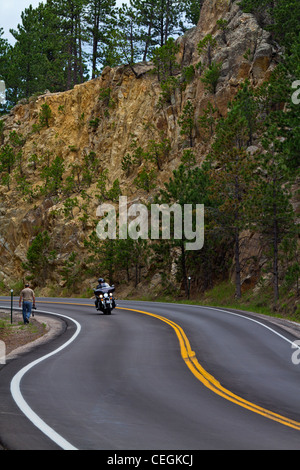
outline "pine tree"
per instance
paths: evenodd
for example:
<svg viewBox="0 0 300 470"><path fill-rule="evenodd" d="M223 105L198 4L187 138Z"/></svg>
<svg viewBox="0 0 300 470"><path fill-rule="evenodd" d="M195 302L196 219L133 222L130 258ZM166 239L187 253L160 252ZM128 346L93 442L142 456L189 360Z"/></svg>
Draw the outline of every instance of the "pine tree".
<svg viewBox="0 0 300 470"><path fill-rule="evenodd" d="M297 229L294 210L291 204L292 190L292 185L299 174L299 107L292 102L291 76L288 72L285 64L281 64L274 72L268 82L258 90L260 108L266 113L261 131L261 142L263 150L256 157L258 169L254 175L256 183L256 188L253 198L254 204L252 210L254 217L256 228L261 235L266 248L265 253L266 257L271 263L269 270L273 278L274 301L277 302L279 298L280 277L284 275L284 270L289 268L282 263L281 256L288 256L288 247L292 248L295 244L297 239Z"/></svg>
<svg viewBox="0 0 300 470"><path fill-rule="evenodd" d="M155 26L157 19L156 11L157 7L157 0L131 0L130 3L136 14L136 18L137 24L141 30L141 60L145 61L150 58L154 48L158 43L158 42L155 36Z"/></svg>
<svg viewBox="0 0 300 470"><path fill-rule="evenodd" d="M4 31L2 27L0 27L0 79L5 79L5 74L7 67L7 55L9 47L8 40L2 37L4 35Z"/></svg>
<svg viewBox="0 0 300 470"><path fill-rule="evenodd" d="M197 48L198 48L198 52L200 56L204 56L204 62L208 62L207 63L209 67L212 65L212 57L213 51L215 48L217 44L216 39L210 34L208 34L199 42Z"/></svg>
<svg viewBox="0 0 300 470"><path fill-rule="evenodd" d="M52 162L49 166L45 166L42 171L41 175L45 182L44 186L42 189L42 193L48 195L56 195L62 187L63 176L64 172L64 163L62 157L57 156Z"/></svg>
<svg viewBox="0 0 300 470"><path fill-rule="evenodd" d="M0 152L0 168L1 182L2 184L6 184L8 188L9 191L10 189L11 174L16 160L16 156L13 148L8 144L5 144L7 145L1 147Z"/></svg>
<svg viewBox="0 0 300 470"><path fill-rule="evenodd" d="M210 206L209 190L209 166L206 162L201 168L197 167L192 168L190 164L191 160L190 158L183 163L181 163L177 169L173 171L173 175L160 191L156 199L156 203L163 204L177 204L181 207L183 215L185 204L192 204L194 209L197 204L204 204L206 208ZM182 226L182 238L178 240L173 232L170 241L164 240L164 252L169 254L176 249L177 255L176 261L177 265L177 279L182 282L186 296L188 296L188 271L191 267L193 258L198 255L193 250L191 255L186 249L186 245L187 241L184 233L184 229Z"/></svg>
<svg viewBox="0 0 300 470"><path fill-rule="evenodd" d="M253 162L247 148L251 140L253 128L256 124L257 115L253 114L249 115L249 110L255 107L254 94L246 81L232 103L227 116L218 122L215 139L210 157L212 164L212 179L213 183L211 190L219 206L218 221L220 230L224 230L231 234L234 244L236 297L241 298L241 232L249 226L249 217L247 211L247 204L252 183L252 175L254 168Z"/></svg>
<svg viewBox="0 0 300 470"><path fill-rule="evenodd" d="M138 24L144 29L144 50L143 59L144 61L151 51L151 46L156 45L161 47L165 45L170 37L172 37L180 32L180 21L182 18L184 7L183 2L179 0L131 0L130 4L138 13L137 18Z"/></svg>
<svg viewBox="0 0 300 470"><path fill-rule="evenodd" d="M137 17L137 11L125 4L123 4L121 8L119 8L118 24L117 28L118 46L120 50L120 54L122 62L126 64L131 66L140 60L142 56L142 45L143 33L141 28L139 24L139 17ZM135 70L132 68L133 72Z"/></svg>
<svg viewBox="0 0 300 470"><path fill-rule="evenodd" d="M152 60L155 66L155 71L158 76L158 80L163 83L166 83L170 77L174 75L178 65L176 61L176 55L179 50L179 46L173 38L169 38L164 46L154 49Z"/></svg>
<svg viewBox="0 0 300 470"><path fill-rule="evenodd" d="M0 26L0 80L4 82L3 88L5 88L7 82L9 67L9 52L11 48L9 45L7 40L3 38L4 30ZM0 115L6 111L8 104L6 101L8 97L6 91L1 89L0 96Z"/></svg>
<svg viewBox="0 0 300 470"><path fill-rule="evenodd" d="M286 163L286 156L282 144L278 138L278 129L276 124L268 128L263 139L264 152L260 153L256 156L257 164L259 169L254 176L256 183L255 190L252 200L251 211L254 218L256 230L261 234L265 248L264 252L267 258L273 260L269 270L272 274L273 282L274 301L277 302L279 298L280 258L280 251L284 241L289 240L288 245L293 246L292 241L296 236L295 214L291 202L292 193L291 188L292 177L291 172Z"/></svg>
<svg viewBox="0 0 300 470"><path fill-rule="evenodd" d="M46 57L40 53L41 46L39 20L37 11L31 6L23 11L21 15L22 24L19 24L17 30L10 30L14 37L16 42L12 52L12 73L7 87L19 89L19 97L28 97L35 93L44 91L46 87L45 77L43 73L46 66Z"/></svg>
<svg viewBox="0 0 300 470"><path fill-rule="evenodd" d="M209 66L205 71L201 80L204 84L207 91L212 94L215 95L217 90L217 87L221 73L222 63L218 63L212 62Z"/></svg>
<svg viewBox="0 0 300 470"><path fill-rule="evenodd" d="M28 249L27 254L27 261L23 264L23 268L31 274L29 278L31 280L37 285L43 286L51 271L51 265L54 260L56 255L55 251L50 249L51 247L51 239L49 234L45 229L45 231L38 233L31 243Z"/></svg>
<svg viewBox="0 0 300 470"><path fill-rule="evenodd" d="M179 124L181 128L181 135L185 135L188 138L190 147L194 147L193 146L194 141L193 140L195 128L195 108L190 100L188 100L178 121Z"/></svg>
<svg viewBox="0 0 300 470"><path fill-rule="evenodd" d="M51 91L58 91L66 88L64 71L65 61L65 57L63 47L64 39L61 33L61 22L55 9L54 10L53 2L49 1L46 5L40 4L35 10L31 6L23 11L21 15L22 23L18 25L17 30L11 30L16 42L10 53L11 62L8 74L7 83L10 99L14 103L19 99L23 97L28 97L35 93L41 93L48 89Z"/></svg>
<svg viewBox="0 0 300 470"><path fill-rule="evenodd" d="M116 3L115 0L89 0L84 10L84 15L87 32L87 40L91 43L92 51L91 57L92 75L92 79L96 76L104 63L106 52L106 48L109 43L111 36L111 29L115 24L116 20L115 15L115 8Z"/></svg>
<svg viewBox="0 0 300 470"><path fill-rule="evenodd" d="M184 5L184 9L187 20L193 25L197 25L198 21L199 21L201 9L203 4L204 0L185 0L183 1Z"/></svg>
<svg viewBox="0 0 300 470"><path fill-rule="evenodd" d="M156 22L154 30L158 39L158 43L160 47L164 46L167 42L169 38L180 32L179 26L180 20L182 16L184 6L181 0L158 0L157 3L155 12L156 14Z"/></svg>
<svg viewBox="0 0 300 470"><path fill-rule="evenodd" d="M244 11L254 13L258 18L262 26L272 32L277 40L286 48L286 53L289 54L294 43L297 37L299 37L300 27L299 19L300 17L300 5L298 0L241 0L241 6Z"/></svg>
<svg viewBox="0 0 300 470"><path fill-rule="evenodd" d="M83 49L83 44L87 39L84 24L84 8L87 0L68 0L67 2L63 0L53 0L56 13L60 19L61 25L60 37L63 38L63 55L67 63L66 68L66 89L72 88L73 86L86 80L87 76L86 59Z"/></svg>

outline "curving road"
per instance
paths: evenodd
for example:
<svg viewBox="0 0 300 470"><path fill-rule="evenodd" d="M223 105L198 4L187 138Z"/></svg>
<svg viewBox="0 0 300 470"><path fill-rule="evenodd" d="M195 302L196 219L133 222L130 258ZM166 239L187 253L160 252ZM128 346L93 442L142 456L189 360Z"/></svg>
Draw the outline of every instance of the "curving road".
<svg viewBox="0 0 300 470"><path fill-rule="evenodd" d="M38 311L57 313L65 328L63 333L49 343L41 345L27 354L0 366L0 442L10 449L142 450L261 449L300 449L300 365L292 362L294 336L265 320L233 311L203 307L141 302L118 301L118 307L111 316L99 315L93 307L93 300L65 299L37 299ZM0 306L10 305L2 298Z"/></svg>

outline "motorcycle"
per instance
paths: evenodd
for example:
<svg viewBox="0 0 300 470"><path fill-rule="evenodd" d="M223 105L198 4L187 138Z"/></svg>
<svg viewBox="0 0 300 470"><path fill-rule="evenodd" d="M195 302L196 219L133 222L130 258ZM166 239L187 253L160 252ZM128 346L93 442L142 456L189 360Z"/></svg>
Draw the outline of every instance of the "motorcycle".
<svg viewBox="0 0 300 470"><path fill-rule="evenodd" d="M96 296L95 305L96 309L106 315L110 315L112 311L115 307L115 300L113 296L113 293L115 289L114 285L110 286L106 283L105 282L105 286L104 286L94 289L95 298Z"/></svg>

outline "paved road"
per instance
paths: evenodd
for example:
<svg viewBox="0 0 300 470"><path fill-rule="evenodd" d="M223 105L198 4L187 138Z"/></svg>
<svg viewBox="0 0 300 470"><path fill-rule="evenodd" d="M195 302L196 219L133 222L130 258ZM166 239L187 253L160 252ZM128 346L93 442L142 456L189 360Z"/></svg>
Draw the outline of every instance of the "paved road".
<svg viewBox="0 0 300 470"><path fill-rule="evenodd" d="M37 302L39 310L61 314L65 332L49 343L40 346L24 356L8 362L0 371L0 440L10 449L55 449L158 450L245 449L300 449L300 365L293 364L291 343L295 339L290 333L257 318L210 308L146 302L118 301L118 307L111 316L98 315L91 300L59 299L41 299Z"/></svg>

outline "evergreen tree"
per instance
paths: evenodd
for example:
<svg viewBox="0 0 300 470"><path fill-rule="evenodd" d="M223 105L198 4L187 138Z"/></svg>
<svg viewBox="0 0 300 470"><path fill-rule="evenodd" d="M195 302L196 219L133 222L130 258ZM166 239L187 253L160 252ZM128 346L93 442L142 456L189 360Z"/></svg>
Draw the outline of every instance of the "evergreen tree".
<svg viewBox="0 0 300 470"><path fill-rule="evenodd" d="M9 68L9 52L11 48L9 45L7 40L2 37L4 33L4 29L0 27L0 80L4 81L4 86L6 86ZM1 89L0 96L0 114L4 113L7 109L7 105L6 101L8 97L4 90Z"/></svg>
<svg viewBox="0 0 300 470"><path fill-rule="evenodd" d="M256 189L253 197L254 205L251 211L255 213L255 225L265 244L265 252L267 259L272 262L269 268L273 278L274 302L279 299L279 285L285 274L284 270L288 270L288 265L282 264L282 256L291 258L291 251L296 252L293 248L297 242L297 228L294 211L291 204L292 192L292 184L299 174L299 106L292 102L291 76L288 72L287 62L279 65L267 83L258 90L258 94L260 107L265 113L261 136L261 140L263 151L256 156L258 171L253 175L256 182Z"/></svg>
<svg viewBox="0 0 300 470"><path fill-rule="evenodd" d="M155 11L156 19L154 30L155 31L159 46L161 47L165 45L170 37L172 37L180 32L179 26L180 20L182 16L184 6L181 0L157 0Z"/></svg>
<svg viewBox="0 0 300 470"><path fill-rule="evenodd" d="M142 50L142 46L143 32L140 26L140 21L138 16L137 18L137 11L130 6L123 4L121 8L119 8L118 24L117 26L118 30L116 36L118 39L118 46L120 50L120 54L122 62L131 66L142 58L143 53Z"/></svg>
<svg viewBox="0 0 300 470"><path fill-rule="evenodd" d="M76 252L72 252L64 262L63 268L61 269L61 273L63 281L65 281L65 287L72 293L77 291L82 294L81 289L81 284L83 275L82 264L78 258L78 254Z"/></svg>
<svg viewBox="0 0 300 470"><path fill-rule="evenodd" d="M21 15L22 24L18 24L17 30L10 30L16 41L12 54L12 73L10 74L8 88L14 88L18 97L28 97L37 92L43 92L46 88L46 84L44 72L46 67L46 57L40 53L41 49L39 17L37 11L31 6L23 11Z"/></svg>
<svg viewBox="0 0 300 470"><path fill-rule="evenodd" d="M181 163L178 169L173 171L173 175L160 191L156 199L156 203L163 204L177 204L181 207L183 215L185 204L192 204L194 209L197 204L204 204L206 208L210 206L209 191L209 165L203 164L202 168L196 167L192 168L189 163L190 159L184 163ZM196 255L194 250L192 254L186 250L186 245L187 241L184 232L184 227L182 227L182 235L181 239L176 239L174 232L169 241L164 240L164 252L169 254L173 251L177 252L177 256L176 260L177 266L177 279L182 282L187 297L188 295L188 272L192 265L192 260ZM167 248L168 243L169 247Z"/></svg>
<svg viewBox="0 0 300 470"><path fill-rule="evenodd" d="M152 59L155 66L155 72L157 73L159 81L165 83L168 79L174 75L178 65L176 61L176 55L179 51L179 45L175 42L174 38L169 38L165 45L161 47L155 49L153 55Z"/></svg>
<svg viewBox="0 0 300 470"><path fill-rule="evenodd" d="M92 78L95 78L99 70L103 66L105 59L107 45L110 44L111 34L112 34L111 30L116 21L115 16L115 0L89 0L86 5L84 12L87 32L87 38L91 45L92 51L91 57L92 73Z"/></svg>
<svg viewBox="0 0 300 470"><path fill-rule="evenodd" d="M62 23L55 5L54 0L48 0L46 4L40 3L36 10L37 12L39 24L40 46L40 54L45 57L46 66L44 71L45 77L45 84L46 88L53 92L67 89L66 88L66 77L65 73L66 65L66 57L64 53L64 43L65 39L61 31Z"/></svg>
<svg viewBox="0 0 300 470"><path fill-rule="evenodd" d="M179 34L185 19L195 17L196 2L192 0L130 0L130 5L124 4L117 11L114 0L48 0L45 4L41 3L37 8L29 7L21 13L21 22L16 29L11 31L16 41L12 48L4 41L0 39L0 73L7 84L9 101L13 106L19 99L43 92L48 89L52 92L70 89L77 83L81 83L89 77L87 65L90 60L93 79L105 65L115 66L124 63L131 65L138 61L150 59L155 48L165 46L169 39ZM91 51L87 50L90 44Z"/></svg>
<svg viewBox="0 0 300 470"><path fill-rule="evenodd" d="M0 152L0 167L1 183L7 185L8 189L10 191L10 187L11 175L16 159L15 153L13 148L8 144L5 144L7 145L1 147Z"/></svg>
<svg viewBox="0 0 300 470"><path fill-rule="evenodd" d="M125 271L126 275L127 282L131 282L131 272L135 261L134 246L136 241L128 237L129 238L123 239L117 239L116 248L116 262L119 273Z"/></svg>
<svg viewBox="0 0 300 470"><path fill-rule="evenodd" d="M68 0L67 2L64 0L54 0L56 7L56 12L61 22L61 31L60 36L64 39L63 48L63 53L67 63L66 70L66 89L72 88L75 84L82 83L87 78L86 59L83 49L83 44L87 39L84 24L84 10L87 0Z"/></svg>
<svg viewBox="0 0 300 470"><path fill-rule="evenodd" d="M292 176L290 171L286 164L286 157L283 150L283 146L278 138L278 129L275 123L274 127L269 127L263 140L264 152L260 153L256 157L259 170L253 175L256 181L255 190L252 199L251 210L255 228L262 236L264 244L264 253L268 259L273 260L268 270L272 273L273 281L274 301L277 302L279 298L280 260L280 251L284 242L288 240L288 245L293 246L293 241L297 235L297 231L295 223L295 214L291 202L291 198L292 194L291 189Z"/></svg>
<svg viewBox="0 0 300 470"><path fill-rule="evenodd" d="M300 32L300 24L299 20L300 16L300 5L298 0L242 0L240 4L244 11L254 13L258 18L262 26L271 31L272 31L275 37L286 49L286 53L289 54L294 43Z"/></svg>
<svg viewBox="0 0 300 470"><path fill-rule="evenodd" d="M222 63L218 63L212 62L208 68L205 71L201 80L204 84L205 85L205 89L210 93L214 95L216 94L218 82L221 74Z"/></svg>
<svg viewBox="0 0 300 470"><path fill-rule="evenodd" d="M48 195L56 195L62 187L63 176L64 172L64 163L62 157L57 156L52 162L49 166L45 166L42 171L42 177L45 181L45 185L42 189L42 193Z"/></svg>
<svg viewBox="0 0 300 470"><path fill-rule="evenodd" d="M0 27L0 79L5 79L5 73L7 69L8 64L7 63L7 55L9 47L8 41L2 37L4 35L4 31L2 27Z"/></svg>
<svg viewBox="0 0 300 470"><path fill-rule="evenodd" d="M11 30L16 42L10 53L10 66L7 76L8 88L10 92L10 98L13 104L22 97L28 97L36 93L41 93L48 89L55 92L68 89L76 84L84 81L87 77L85 54L83 50L83 44L86 40L83 17L85 0L50 0L45 4L41 4L35 9L31 6L22 12L21 17L22 23L18 25L17 30Z"/></svg>
<svg viewBox="0 0 300 470"><path fill-rule="evenodd" d="M208 62L207 63L209 67L212 65L212 57L213 51L215 48L217 44L216 39L210 34L208 34L199 42L197 48L198 48L198 52L200 56L204 56L204 62Z"/></svg>
<svg viewBox="0 0 300 470"><path fill-rule="evenodd" d="M201 9L203 4L204 0L183 0L184 5L184 9L186 17L189 23L193 25L197 25L198 21L199 21Z"/></svg>
<svg viewBox="0 0 300 470"><path fill-rule="evenodd" d="M241 232L249 226L249 217L246 209L252 180L252 173L254 168L251 156L247 151L251 138L253 128L256 124L257 115L252 114L250 119L249 112L255 105L254 94L246 81L232 103L227 116L219 121L216 132L216 137L210 157L213 169L212 174L212 185L211 190L219 204L218 222L222 231L224 230L231 235L234 243L236 297L241 298Z"/></svg>
<svg viewBox="0 0 300 470"><path fill-rule="evenodd" d="M190 147L193 147L193 143L194 143L193 139L195 128L195 109L191 101L189 100L188 99L187 103L184 108L181 116L180 117L178 122L181 127L181 135L185 135L188 138Z"/></svg>
<svg viewBox="0 0 300 470"><path fill-rule="evenodd" d="M141 52L141 60L146 61L152 55L153 49L158 43L158 42L155 36L155 27L157 19L156 10L157 12L157 0L130 0L130 5L134 10L136 14L136 20L138 25L141 29L141 37L140 35L142 51Z"/></svg>
<svg viewBox="0 0 300 470"><path fill-rule="evenodd" d="M30 272L32 274L27 278L31 280L37 285L43 286L50 273L51 269L51 265L55 259L56 255L55 251L50 249L51 247L51 240L48 232L45 229L45 231L38 233L36 237L31 242L27 252L27 262L23 263L23 269Z"/></svg>
<svg viewBox="0 0 300 470"><path fill-rule="evenodd" d="M62 53L63 41L60 28L60 22L53 8L52 2L49 1L46 5L40 4L38 8L34 9L31 6L23 11L21 15L22 23L18 25L17 30L11 30L16 42L10 53L10 58L11 62L7 78L7 85L9 92L9 98L14 103L19 99L23 97L28 97L35 93L41 93L48 89L51 91L57 91L65 88L64 75L64 56Z"/></svg>

